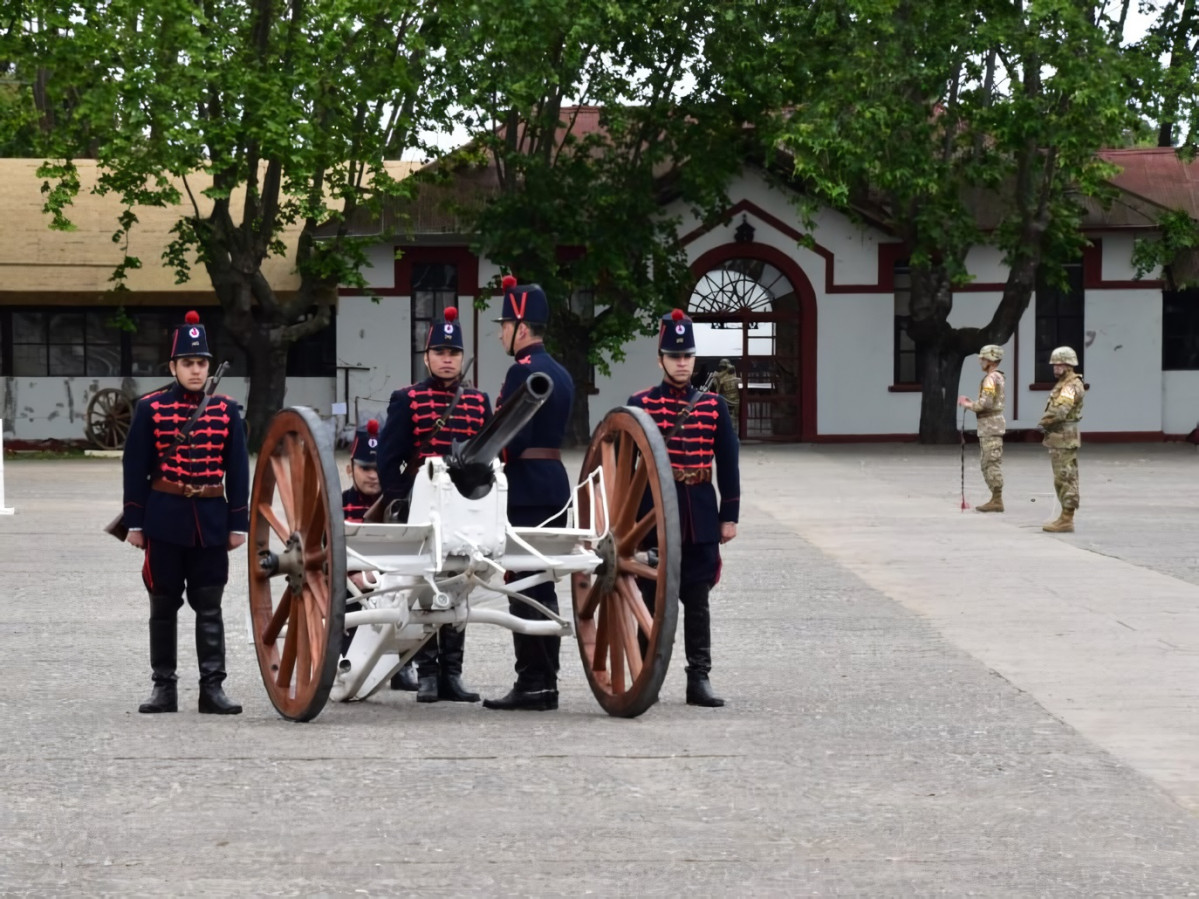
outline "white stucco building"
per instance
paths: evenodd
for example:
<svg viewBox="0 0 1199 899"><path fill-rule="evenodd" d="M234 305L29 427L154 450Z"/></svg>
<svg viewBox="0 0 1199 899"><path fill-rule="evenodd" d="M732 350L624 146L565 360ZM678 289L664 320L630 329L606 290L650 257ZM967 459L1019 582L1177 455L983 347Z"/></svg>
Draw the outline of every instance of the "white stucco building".
<svg viewBox="0 0 1199 899"><path fill-rule="evenodd" d="M683 240L696 284L689 311L696 318L702 368L729 357L742 373L742 437L791 441L906 440L918 433L920 399L914 353L904 331L906 273L904 248L890 235L826 210L816 216L812 248L801 245L802 223L790 196L749 169L727 191L732 201L722 222L711 228L684 216ZM1199 425L1199 291L1168 291L1160 280L1135 280L1131 257L1135 238L1154 234L1157 213L1169 207L1199 214L1199 168L1181 163L1170 150L1126 150L1103 154L1125 169L1114 181L1125 193L1116 208L1096 211L1085 227L1091 245L1070 272L1069 290L1038 290L1006 350L1009 430L1034 428L1049 389L1048 350L1059 344L1075 345L1089 386L1083 439L1156 440L1182 437ZM165 378L163 335L193 307L209 322L218 354L228 355L214 296L203 283L176 287L150 270L154 247L136 247L147 267L124 300L140 331L125 335L104 327L116 304L103 290L118 253L109 240L117 211L89 207L79 232L65 237L44 230L37 183L29 169L31 185L18 203L11 177L3 197L25 239L0 243L0 411L7 441L83 438L83 413L96 390L115 387L136 394L157 387ZM286 403L311 405L326 417L345 402L350 424L383 413L390 391L423 373L412 347L422 345L428 321L448 304L460 307L476 384L495 394L507 364L493 324L500 261L475 257L446 221L431 212L411 222L411 239L378 243L365 273L375 297L343 289L333 329L292 352ZM1006 274L997 253L982 247L968 259L974 282L955 293L951 325L986 324L1000 299ZM589 401L592 424L632 392L657 380L652 338L628 346L628 360L595 381ZM225 391L243 400L247 389L236 359ZM967 359L959 392L974 394L980 374ZM282 259L269 276L284 291L295 277Z"/></svg>

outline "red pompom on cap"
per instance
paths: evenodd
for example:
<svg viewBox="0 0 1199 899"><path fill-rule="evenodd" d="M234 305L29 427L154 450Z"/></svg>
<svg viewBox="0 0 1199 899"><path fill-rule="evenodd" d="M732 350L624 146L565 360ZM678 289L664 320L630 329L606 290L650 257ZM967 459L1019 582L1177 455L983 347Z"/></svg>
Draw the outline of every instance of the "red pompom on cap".
<svg viewBox="0 0 1199 899"><path fill-rule="evenodd" d="M676 323L682 321L684 317L684 314L682 310L676 308L672 311L671 315L671 319Z"/></svg>
<svg viewBox="0 0 1199 899"><path fill-rule="evenodd" d="M517 278L513 275L509 274L502 277L501 284L502 288L506 290L506 289L517 286Z"/></svg>
<svg viewBox="0 0 1199 899"><path fill-rule="evenodd" d="M446 308L444 312L444 319L446 323L452 323L458 318L458 310L454 307L451 306Z"/></svg>
<svg viewBox="0 0 1199 899"><path fill-rule="evenodd" d="M200 316L196 311L192 310L187 312L185 316L185 322L192 325L200 323Z"/></svg>
<svg viewBox="0 0 1199 899"><path fill-rule="evenodd" d="M366 425L367 434L372 437L377 436L379 429L379 425L378 421L374 419L369 419Z"/></svg>

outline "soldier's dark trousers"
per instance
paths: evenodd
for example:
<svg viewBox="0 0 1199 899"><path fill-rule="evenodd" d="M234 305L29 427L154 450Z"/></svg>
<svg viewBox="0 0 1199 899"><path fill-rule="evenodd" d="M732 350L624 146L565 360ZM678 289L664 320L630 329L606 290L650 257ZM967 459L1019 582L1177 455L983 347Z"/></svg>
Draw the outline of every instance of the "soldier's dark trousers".
<svg viewBox="0 0 1199 899"><path fill-rule="evenodd" d="M544 690L557 690L561 638L536 636L513 633L515 657L516 690L528 692ZM553 508L533 507L514 507L509 509L510 523L518 526L539 525L558 510ZM525 589L523 593L555 613L559 611L558 601L554 583L548 583ZM519 600L509 600L509 611L516 617L527 620L546 620L544 615ZM535 572L511 572L508 578L509 582L517 581ZM565 515L548 523L550 527L565 525Z"/></svg>

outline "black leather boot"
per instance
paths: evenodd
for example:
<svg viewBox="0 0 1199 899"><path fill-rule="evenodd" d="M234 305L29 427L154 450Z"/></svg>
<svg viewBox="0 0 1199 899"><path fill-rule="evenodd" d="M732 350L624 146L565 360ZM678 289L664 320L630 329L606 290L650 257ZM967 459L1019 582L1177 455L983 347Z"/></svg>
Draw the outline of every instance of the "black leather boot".
<svg viewBox="0 0 1199 899"><path fill-rule="evenodd" d="M414 692L418 690L418 680L415 663L410 661L406 664L395 674L390 678L390 689L401 691Z"/></svg>
<svg viewBox="0 0 1199 899"><path fill-rule="evenodd" d="M687 681L686 704L708 707L721 707L726 703L712 691L708 676L711 666L709 597L710 585L703 583L683 584L680 590L680 599L683 605L684 635Z"/></svg>
<svg viewBox="0 0 1199 899"><path fill-rule="evenodd" d="M176 675L177 659L177 611L180 601L174 597L150 595L151 614L149 622L150 648L153 688L152 693L148 700L139 706L138 713L175 713L178 707Z"/></svg>
<svg viewBox="0 0 1199 899"><path fill-rule="evenodd" d="M462 682L461 677L464 656L465 632L446 625L441 628L438 633L439 699L454 702L479 702L481 697L478 693L468 690Z"/></svg>
<svg viewBox="0 0 1199 899"><path fill-rule="evenodd" d="M223 586L189 589L189 599L196 613L196 646L200 680L199 712L205 714L235 715L242 713L242 706L232 701L223 691L222 684L226 677L224 628L220 605Z"/></svg>
<svg viewBox="0 0 1199 899"><path fill-rule="evenodd" d="M554 689L523 689L516 685L505 696L498 699L483 699L483 707L495 710L526 710L539 711L556 710L558 706L558 691Z"/></svg>
<svg viewBox="0 0 1199 899"><path fill-rule="evenodd" d="M439 701L439 679L437 675L420 675L416 701L422 703L433 703Z"/></svg>

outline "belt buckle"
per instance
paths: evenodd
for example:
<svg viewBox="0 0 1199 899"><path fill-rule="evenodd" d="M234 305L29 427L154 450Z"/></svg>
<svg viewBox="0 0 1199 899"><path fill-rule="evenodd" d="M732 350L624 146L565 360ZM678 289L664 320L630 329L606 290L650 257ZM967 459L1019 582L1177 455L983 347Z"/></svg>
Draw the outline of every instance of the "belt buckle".
<svg viewBox="0 0 1199 899"><path fill-rule="evenodd" d="M183 493L186 498L194 498L200 495L202 491L202 487L189 484L185 484L183 487Z"/></svg>

